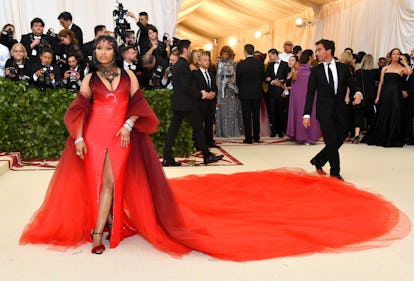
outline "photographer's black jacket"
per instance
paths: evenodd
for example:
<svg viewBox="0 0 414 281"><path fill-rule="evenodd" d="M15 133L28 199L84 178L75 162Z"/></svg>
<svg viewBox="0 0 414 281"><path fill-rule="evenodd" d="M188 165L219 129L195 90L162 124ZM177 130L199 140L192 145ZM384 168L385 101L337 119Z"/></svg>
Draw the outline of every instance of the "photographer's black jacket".
<svg viewBox="0 0 414 281"><path fill-rule="evenodd" d="M5 76L15 81L21 80L19 77L19 75L23 75L27 77L27 81L31 80L30 79L31 71L31 63L29 59L27 59L24 61L23 68L19 68L19 67L15 62L13 58L11 58L6 61L5 68L9 68L9 69L14 67L18 73L19 74L14 77Z"/></svg>
<svg viewBox="0 0 414 281"><path fill-rule="evenodd" d="M33 76L36 71L40 69L45 68L40 62L33 62L31 74L30 72L30 80L33 85L43 88L48 87L48 88L52 88L60 86L62 79L62 73L60 68L57 64L53 63L48 67L49 71L55 75L55 83L52 85L46 85L40 81L40 78L36 81L34 81Z"/></svg>
<svg viewBox="0 0 414 281"><path fill-rule="evenodd" d="M28 57L32 59L38 59L39 57L39 53L41 49L41 44L36 45L33 49L29 47L34 40L34 36L36 36L32 33L29 33L27 34L22 35L21 42L23 44L26 49ZM41 42L51 46L55 56L56 53L57 55L59 50L58 46L58 43L56 38L49 35L43 34L41 36Z"/></svg>

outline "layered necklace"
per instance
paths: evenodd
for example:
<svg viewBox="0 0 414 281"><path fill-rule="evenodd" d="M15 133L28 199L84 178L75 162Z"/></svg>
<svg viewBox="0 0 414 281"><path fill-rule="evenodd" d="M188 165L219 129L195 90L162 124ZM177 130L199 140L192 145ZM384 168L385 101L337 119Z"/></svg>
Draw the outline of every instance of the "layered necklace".
<svg viewBox="0 0 414 281"><path fill-rule="evenodd" d="M98 66L98 70L102 77L104 77L110 83L118 76L119 76L116 65L105 66L101 64Z"/></svg>

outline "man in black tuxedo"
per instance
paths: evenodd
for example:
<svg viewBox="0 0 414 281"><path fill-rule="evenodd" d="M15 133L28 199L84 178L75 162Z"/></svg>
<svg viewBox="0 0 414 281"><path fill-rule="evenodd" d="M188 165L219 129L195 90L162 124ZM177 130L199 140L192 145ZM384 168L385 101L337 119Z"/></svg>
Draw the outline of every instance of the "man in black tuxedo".
<svg viewBox="0 0 414 281"><path fill-rule="evenodd" d="M403 89L403 103L402 112L403 110L402 119L404 143L411 145L414 145L413 121L414 113L414 74L406 77L404 82ZM414 68L414 49L412 49L410 53L410 59L411 63L410 64L411 68Z"/></svg>
<svg viewBox="0 0 414 281"><path fill-rule="evenodd" d="M143 51L144 47L142 46L148 45L149 41L147 28L149 24L149 17L147 12L143 11L139 13L139 17L137 18L134 13L128 11L128 15L133 18L136 22L138 29L136 38L136 42L140 57L141 55L142 57L145 53Z"/></svg>
<svg viewBox="0 0 414 281"><path fill-rule="evenodd" d="M287 111L287 98L284 94L284 90L283 86L286 81L290 69L287 62L281 60L278 55L278 51L275 49L270 49L269 54L271 51L273 61L267 67L265 75L265 81L269 86L268 90L270 105L270 113L271 133L271 137L275 137L277 133L281 137L283 137L287 126L287 123L285 111Z"/></svg>
<svg viewBox="0 0 414 281"><path fill-rule="evenodd" d="M206 52L201 52L199 59L199 69L193 72L194 78L196 82L197 88L200 91L204 90L209 93L210 93L215 97L218 89L214 79L213 73L209 71L210 61L210 55ZM204 126L204 130L206 141L207 147L218 147L215 143L213 136L213 127L215 120L216 102L216 98L211 99L202 99L200 102L200 109L202 121Z"/></svg>
<svg viewBox="0 0 414 281"><path fill-rule="evenodd" d="M260 101L263 91L262 84L264 73L264 66L262 61L254 58L253 56L254 52L254 46L250 44L246 44L244 47L244 52L246 59L238 64L236 70L236 83L239 89L239 97L241 101L243 121L245 136L244 143L260 142ZM252 133L252 119L253 120L253 135ZM252 134L254 139L252 141Z"/></svg>
<svg viewBox="0 0 414 281"><path fill-rule="evenodd" d="M167 133L164 146L164 153L163 166L179 166L182 164L174 160L172 149L177 134L184 117L188 120L193 130L193 134L203 154L205 164L216 162L222 159L224 155L213 155L208 149L205 140L199 107L200 101L202 99L210 99L214 98L214 95L204 90L200 91L197 88L188 63L191 57L191 42L188 40L180 40L177 47L180 55L179 60L175 63L172 74L172 78L174 83L172 102L173 115Z"/></svg>
<svg viewBox="0 0 414 281"><path fill-rule="evenodd" d="M57 39L47 34L43 34L44 29L44 25L45 25L43 20L39 18L34 18L31 22L31 28L32 32L27 34L22 35L21 42L24 46L26 50L28 55L32 60L32 62L39 62L39 54L42 48L47 47L52 49L54 53L58 53L58 44Z"/></svg>
<svg viewBox="0 0 414 281"><path fill-rule="evenodd" d="M78 41L79 48L80 47L82 47L83 43L83 33L80 27L73 23L72 20L72 15L68 12L62 12L58 17L58 19L63 28L70 30L73 32L74 32L75 36Z"/></svg>
<svg viewBox="0 0 414 281"><path fill-rule="evenodd" d="M53 60L53 52L51 48L45 47L40 50L39 62L34 62L32 66L31 79L31 83L36 86L42 89L49 88L54 88L60 86L61 76L61 71L60 67L56 64L52 62Z"/></svg>
<svg viewBox="0 0 414 281"><path fill-rule="evenodd" d="M343 180L340 174L340 169L339 150L345 138L345 134L347 127L347 106L345 102L346 91L348 86L352 94L355 104L360 104L362 97L362 93L355 86L350 75L349 68L344 64L334 61L335 42L323 39L316 42L316 49L315 53L321 63L315 67L311 69L311 73L309 78L308 87L303 119L303 124L306 129L310 126L310 116L316 90L318 93L316 111L316 116L320 123L320 127L324 137L325 147L309 162L316 167L318 174L324 174L322 168L329 160L330 166L330 176Z"/></svg>

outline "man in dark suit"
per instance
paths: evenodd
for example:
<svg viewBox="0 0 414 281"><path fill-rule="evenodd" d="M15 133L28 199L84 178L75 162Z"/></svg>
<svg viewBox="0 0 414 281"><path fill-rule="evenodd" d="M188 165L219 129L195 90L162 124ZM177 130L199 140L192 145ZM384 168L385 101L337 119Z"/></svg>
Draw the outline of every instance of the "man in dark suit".
<svg viewBox="0 0 414 281"><path fill-rule="evenodd" d="M62 12L58 17L58 19L63 28L71 30L73 33L74 31L75 36L78 41L79 46L82 47L83 43L83 33L80 27L73 23L72 20L72 15L68 12Z"/></svg>
<svg viewBox="0 0 414 281"><path fill-rule="evenodd" d="M82 50L82 51L87 62L89 67L89 72L92 72L96 70L96 67L92 64L93 58L93 52L95 48L94 47L96 38L97 38L102 35L105 35L106 31L106 26L104 25L96 25L94 29L95 38L91 41L88 42L83 45Z"/></svg>
<svg viewBox="0 0 414 281"><path fill-rule="evenodd" d="M403 98L402 117L403 132L404 142L409 145L414 145L413 121L414 113L414 74L406 77L404 82L403 89ZM410 59L411 63L410 64L411 68L414 68L414 49L412 49L410 53Z"/></svg>
<svg viewBox="0 0 414 281"><path fill-rule="evenodd" d="M265 81L269 86L268 91L270 106L270 113L271 133L271 137L275 137L277 133L282 138L286 129L287 119L284 113L287 109L287 98L284 94L284 90L283 86L286 81L290 69L287 62L281 60L278 55L278 51L275 49L270 49L269 53L274 61L269 64L266 70L265 77Z"/></svg>
<svg viewBox="0 0 414 281"><path fill-rule="evenodd" d="M200 91L197 88L190 69L188 61L191 57L191 42L188 40L181 40L177 46L180 54L180 58L174 65L172 77L174 84L172 102L173 115L167 133L164 146L164 153L163 166L179 166L182 164L174 160L172 149L177 134L184 117L188 120L193 130L193 134L203 154L205 164L216 162L222 159L224 155L213 155L208 149L205 140L199 107L200 101L202 99L210 99L214 98L214 95L204 90Z"/></svg>
<svg viewBox="0 0 414 281"><path fill-rule="evenodd" d="M316 116L320 123L320 127L324 137L325 147L309 162L316 167L318 174L325 174L322 168L329 160L330 166L330 176L343 180L340 174L340 169L339 150L345 138L345 134L347 127L347 106L345 102L346 91L349 86L355 104L360 104L362 97L362 93L355 86L350 75L349 68L344 64L334 61L335 42L323 39L316 42L316 49L315 53L321 63L315 67L311 69L311 73L309 78L308 87L303 119L303 124L306 129L310 126L310 116L316 90L318 93L316 111Z"/></svg>
<svg viewBox="0 0 414 281"><path fill-rule="evenodd" d="M253 58L254 50L254 46L250 44L246 44L244 47L244 51L246 59L238 64L236 70L236 82L239 89L239 95L242 107L242 112L245 135L244 143L260 142L260 99L263 93L262 84L264 73L264 66L261 60ZM253 135L252 132L252 119L253 121Z"/></svg>
<svg viewBox="0 0 414 281"><path fill-rule="evenodd" d="M199 69L193 72L197 87L199 91L205 90L206 92L211 93L215 97L218 89L214 79L213 73L209 71L210 61L210 55L206 52L201 52L199 59ZM215 120L216 98L212 99L202 99L200 102L200 109L202 121L204 126L204 130L206 141L207 147L219 147L214 143L213 132L213 127Z"/></svg>
<svg viewBox="0 0 414 281"><path fill-rule="evenodd" d="M51 48L54 53L58 53L58 44L57 39L47 34L43 34L44 29L44 25L45 25L43 20L39 18L34 18L31 22L31 28L32 32L27 34L22 35L21 42L24 46L30 59L32 59L32 62L39 62L39 54L41 49L45 47Z"/></svg>
<svg viewBox="0 0 414 281"><path fill-rule="evenodd" d="M61 71L60 67L56 64L52 62L53 60L53 52L51 48L45 47L40 50L40 62L34 62L32 66L31 79L31 83L36 86L42 89L49 88L54 88L60 86L61 76Z"/></svg>

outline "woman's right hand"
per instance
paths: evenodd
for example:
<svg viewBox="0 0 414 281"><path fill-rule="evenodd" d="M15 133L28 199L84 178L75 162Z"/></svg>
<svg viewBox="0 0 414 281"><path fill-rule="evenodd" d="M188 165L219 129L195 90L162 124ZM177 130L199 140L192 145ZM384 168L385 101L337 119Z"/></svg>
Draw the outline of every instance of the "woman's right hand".
<svg viewBox="0 0 414 281"><path fill-rule="evenodd" d="M82 160L84 160L84 154L87 154L87 150L86 145L84 141L82 141L80 142L76 144L75 143L75 147L76 155Z"/></svg>

